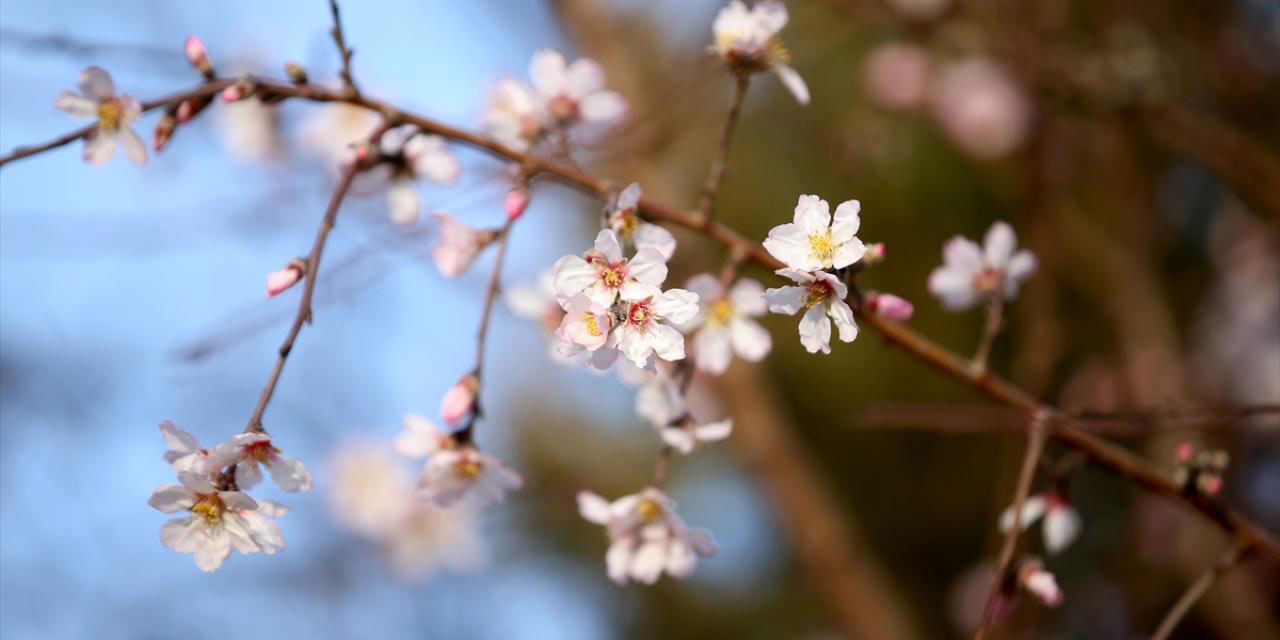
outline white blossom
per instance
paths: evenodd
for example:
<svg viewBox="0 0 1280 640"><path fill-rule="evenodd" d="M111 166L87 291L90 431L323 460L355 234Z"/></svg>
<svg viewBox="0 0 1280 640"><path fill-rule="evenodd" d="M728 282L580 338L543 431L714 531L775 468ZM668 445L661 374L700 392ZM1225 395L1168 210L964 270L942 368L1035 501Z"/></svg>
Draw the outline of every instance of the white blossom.
<svg viewBox="0 0 1280 640"><path fill-rule="evenodd" d="M580 514L588 521L605 526L610 542L606 557L607 574L615 583L624 584L630 579L649 585L655 583L663 572L675 578L686 578L694 572L697 556L710 557L716 552L716 546L710 534L706 530L688 528L675 512L675 503L658 489L652 487L610 502L591 492L581 491L577 497Z"/></svg>
<svg viewBox="0 0 1280 640"><path fill-rule="evenodd" d="M628 244L637 249L647 246L657 249L666 261L671 259L676 247L676 240L669 231L658 225L642 221L638 214L638 206L642 193L638 183L631 183L620 193L614 206L608 215L609 228L615 232L623 243Z"/></svg>
<svg viewBox="0 0 1280 640"><path fill-rule="evenodd" d="M659 285L665 280L667 273L666 261L659 250L648 246L639 248L630 260L624 258L618 235L609 229L603 229L596 237L593 248L582 256L566 255L555 263L553 280L557 294L563 305L576 294L583 293L594 302L605 308L610 308L616 299L637 300L658 296L661 292Z"/></svg>
<svg viewBox="0 0 1280 640"><path fill-rule="evenodd" d="M827 201L815 195L800 195L794 213L794 221L772 228L763 244L769 253L792 269L799 271L813 271L844 268L861 259L866 252L866 247L856 236L860 223L859 213L860 203L856 200L846 201L837 206L833 221Z"/></svg>
<svg viewBox="0 0 1280 640"><path fill-rule="evenodd" d="M169 484L158 487L147 503L163 513L190 512L187 516L172 519L161 528L160 537L164 545L179 553L192 553L198 567L203 571L210 572L216 570L229 555L232 548L245 554L261 552L248 523L240 515L243 511L257 509L257 503L247 495L238 491L220 491L203 475L189 471L179 471L178 476L181 484Z"/></svg>
<svg viewBox="0 0 1280 640"><path fill-rule="evenodd" d="M1081 519L1078 513L1061 493L1054 491L1026 498L1023 502L1019 526L1024 530L1043 518L1042 533L1046 550L1051 554L1055 554L1066 548L1078 537L1082 527ZM1014 522L1014 510L1011 505L1003 511L999 520L1000 531L1007 532L1012 529Z"/></svg>
<svg viewBox="0 0 1280 640"><path fill-rule="evenodd" d="M374 111L346 103L331 103L320 107L302 123L301 132L303 145L335 169L353 161L355 157L353 146L369 139L379 123L379 115Z"/></svg>
<svg viewBox="0 0 1280 640"><path fill-rule="evenodd" d="M281 489L288 492L310 491L311 487L311 474L298 459L284 459L280 450L273 446L271 436L260 431L233 435L229 441L211 449L208 456L207 465L209 472L236 464L235 477L236 485L241 489L249 489L261 482L262 474L259 464L267 467L275 484Z"/></svg>
<svg viewBox="0 0 1280 640"><path fill-rule="evenodd" d="M1009 301L1016 296L1021 282L1033 274L1037 266L1035 256L1028 250L1016 251L1016 237L1012 228L1002 221L994 223L986 234L983 247L968 239L957 235L947 242L943 251L944 263L930 274L928 282L929 291L941 299L945 308L962 311L991 296L1001 295Z"/></svg>
<svg viewBox="0 0 1280 640"><path fill-rule="evenodd" d="M440 185L448 185L456 182L461 167L442 137L424 133L414 125L402 125L385 132L380 141L380 149L383 157L391 159L390 185L388 189L388 199L391 221L397 224L409 225L416 222L421 210L421 201L414 184L417 179L424 179Z"/></svg>
<svg viewBox="0 0 1280 640"><path fill-rule="evenodd" d="M714 42L711 50L718 55L737 73L750 73L767 70L775 73L799 103L807 105L810 100L809 91L804 81L796 71L788 65L789 55L778 34L787 23L789 18L786 7L780 2L769 0L760 1L750 10L741 0L733 0L719 11L713 23Z"/></svg>
<svg viewBox="0 0 1280 640"><path fill-rule="evenodd" d="M490 135L500 142L519 151L527 150L545 132L547 115L543 106L531 87L518 80L511 78L502 78L496 84L490 98L489 106L484 115L483 126Z"/></svg>
<svg viewBox="0 0 1280 640"><path fill-rule="evenodd" d="M199 473L206 473L205 461L208 455L208 451L200 447L198 441L190 434L179 428L171 422L166 420L158 426L168 448L164 455L165 461L171 464L175 471L187 471Z"/></svg>
<svg viewBox="0 0 1280 640"><path fill-rule="evenodd" d="M222 105L212 113L216 130L221 142L231 155L241 162L250 163L274 159L280 154L281 144L279 138L279 115L275 106L267 105L257 98L253 97Z"/></svg>
<svg viewBox="0 0 1280 640"><path fill-rule="evenodd" d="M717 277L704 273L693 276L686 284L687 289L698 295L699 312L685 330L697 329L693 339L693 347L698 369L719 375L727 369L734 353L745 360L753 362L762 360L772 347L770 334L754 318L764 315L767 309L763 285L753 279L739 279L727 293Z"/></svg>
<svg viewBox="0 0 1280 640"><path fill-rule="evenodd" d="M432 250L432 257L439 271L447 277L456 277L466 271L480 251L498 236L494 230L476 230L449 214L440 211L430 214L440 225L439 239Z"/></svg>
<svg viewBox="0 0 1280 640"><path fill-rule="evenodd" d="M144 141L130 126L141 117L141 104L129 94L116 95L114 83L109 73L97 66L89 66L81 72L78 83L79 93L63 90L55 101L54 106L77 118L94 118L98 123L85 138L83 154L84 160L94 165L104 165L112 159L118 143L123 146L128 157L135 165L142 166L147 163L147 153Z"/></svg>
<svg viewBox="0 0 1280 640"><path fill-rule="evenodd" d="M831 327L828 318L835 321L841 341L852 342L858 333L851 309L844 301L848 288L832 274L825 272L808 273L789 269L780 269L776 273L791 279L800 285L770 289L765 292L770 311L792 315L805 308L805 312L799 324L799 332L802 344L811 354L820 350L825 354L830 352Z"/></svg>
<svg viewBox="0 0 1280 640"><path fill-rule="evenodd" d="M637 367L646 367L652 353L663 360L673 361L683 359L685 355L683 335L673 326L686 323L697 313L698 295L683 289L671 289L656 296L623 300L617 312L618 321L610 335L609 346L617 349Z"/></svg>
<svg viewBox="0 0 1280 640"><path fill-rule="evenodd" d="M507 491L519 489L523 484L522 478L496 458L481 452L469 443L461 443L450 435L440 430L428 420L415 416L406 416L404 423L406 430L396 440L396 451L410 458L427 458L419 479L419 494L425 499L441 507L449 507L468 497L479 506L486 506L502 501Z"/></svg>
<svg viewBox="0 0 1280 640"><path fill-rule="evenodd" d="M584 124L607 125L617 121L626 113L627 103L618 93L604 89L604 71L598 63L588 58L582 58L569 65L559 51L547 49L536 52L530 64L530 75L533 86L548 114L562 125Z"/></svg>
<svg viewBox="0 0 1280 640"><path fill-rule="evenodd" d="M595 352L607 344L612 326L612 322L609 310L601 306L582 293L576 293L565 306L561 324L555 334L561 355L571 357L583 350Z"/></svg>

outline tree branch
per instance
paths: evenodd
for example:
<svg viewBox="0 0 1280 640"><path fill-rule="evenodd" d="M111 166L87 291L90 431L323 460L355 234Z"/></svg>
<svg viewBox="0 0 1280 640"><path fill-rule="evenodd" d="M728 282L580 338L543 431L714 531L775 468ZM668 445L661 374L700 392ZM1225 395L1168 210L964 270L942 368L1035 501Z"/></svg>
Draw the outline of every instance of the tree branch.
<svg viewBox="0 0 1280 640"><path fill-rule="evenodd" d="M1238 565L1248 554L1250 547L1242 542L1234 545L1221 555L1218 560L1187 589L1163 619L1152 636L1152 640L1167 640L1177 626L1199 600L1211 587L1217 579Z"/></svg>
<svg viewBox="0 0 1280 640"><path fill-rule="evenodd" d="M727 167L728 154L733 134L749 84L750 76L744 73L735 73L735 90L732 104L723 124L716 153L714 157L698 203L698 212L705 220L710 221L716 198Z"/></svg>

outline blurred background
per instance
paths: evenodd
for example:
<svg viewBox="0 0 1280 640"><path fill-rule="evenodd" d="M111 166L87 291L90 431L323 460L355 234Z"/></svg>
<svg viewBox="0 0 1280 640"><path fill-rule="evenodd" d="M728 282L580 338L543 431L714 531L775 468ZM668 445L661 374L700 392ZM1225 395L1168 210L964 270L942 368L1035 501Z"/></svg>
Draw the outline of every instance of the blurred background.
<svg viewBox="0 0 1280 640"><path fill-rule="evenodd" d="M392 226L378 185L362 185L344 206L320 275L315 323L304 330L264 421L282 447L314 470L315 491L287 497L268 485L254 492L293 506L281 523L288 547L274 557L234 555L211 576L158 542L165 516L145 505L154 486L173 481L155 425L168 418L211 446L241 429L266 378L301 291L262 300L263 277L307 249L334 182L324 143L343 116L324 106L290 101L278 107L215 104L140 171L120 157L102 169L82 163L77 144L3 167L0 181L0 633L7 638L219 638L235 627L283 637L656 638L968 637L986 592L981 578L1001 539L995 521L1009 498L1024 443L1019 420L866 333L824 357L803 352L791 317L766 318L776 346L767 361L694 382L699 402L737 421L728 443L674 461L668 487L689 524L712 529L722 548L687 581L615 588L604 575L605 536L578 516L573 495L586 487L612 499L648 483L656 448L653 430L633 414L633 387L551 361L542 329L500 306L491 333L480 443L520 469L528 486L451 536L431 528L396 550L369 540L344 516L341 480L378 468L405 412L434 416L443 393L470 365L491 254L457 280L442 279L429 260L435 225ZM914 327L956 351L970 354L981 330L981 313L946 313L924 286L952 234L978 238L996 219L1010 221L1041 264L1012 307L991 365L1043 399L1074 411L1180 410L1280 403L1280 7L1272 0L1121 2L1085 0L812 0L789 3L791 22L782 35L814 98L803 108L771 77L755 77L733 147L717 217L755 239L789 218L798 193L862 201L862 238L887 243L888 261L861 281L915 302ZM674 204L695 202L733 86L706 49L717 1L449 2L346 3L343 18L363 91L459 127L476 129L495 79L526 76L529 57L543 46L597 59L632 107L627 122L577 159L590 171ZM50 106L90 63L110 70L120 90L146 100L197 83L180 50L186 35L200 35L219 71L281 76L285 60L298 60L317 81L337 83L328 9L322 0L208 3L9 1L0 4L0 150L49 139L78 125ZM1057 610L1022 602L996 635L1008 638L1131 638L1147 636L1181 593L1231 542L1199 515L1140 491L1050 445L1045 478L1060 476L1085 524L1079 541L1046 561L1067 596ZM1099 429L1171 473L1178 443L1231 452L1222 501L1280 532L1280 421L1274 415L1193 419L1160 415L1101 423ZM530 211L515 231L503 283L531 283L562 254L582 252L594 234L600 203L551 182L537 182ZM1254 560L1217 583L1174 637L1280 639L1280 572ZM457 147L465 172L454 187L420 187L426 209L448 211L479 227L499 224L508 169L492 158ZM676 229L680 243L668 284L721 267L722 248ZM747 270L771 287L779 278Z"/></svg>

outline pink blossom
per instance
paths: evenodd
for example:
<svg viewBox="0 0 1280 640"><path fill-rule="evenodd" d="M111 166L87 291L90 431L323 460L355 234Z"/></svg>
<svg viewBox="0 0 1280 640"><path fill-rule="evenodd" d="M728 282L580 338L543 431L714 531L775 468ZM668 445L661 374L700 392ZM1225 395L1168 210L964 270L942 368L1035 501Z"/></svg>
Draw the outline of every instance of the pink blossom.
<svg viewBox="0 0 1280 640"><path fill-rule="evenodd" d="M905 322L912 317L914 309L912 303L896 295L884 293L872 293L868 295L867 302L868 309L874 313L898 322Z"/></svg>
<svg viewBox="0 0 1280 640"><path fill-rule="evenodd" d="M1047 606L1056 607L1063 602L1064 597L1054 575L1042 567L1039 562L1029 562L1019 570L1019 583L1025 590L1034 596Z"/></svg>
<svg viewBox="0 0 1280 640"><path fill-rule="evenodd" d="M449 424L455 426L474 410L476 394L479 382L475 375L467 374L448 390L443 398L441 408L441 416Z"/></svg>
<svg viewBox="0 0 1280 640"><path fill-rule="evenodd" d="M892 110L908 110L921 106L926 100L932 62L927 52L917 45L900 43L888 43L876 47L866 58L863 69L863 81L865 89L872 100L884 108Z"/></svg>
<svg viewBox="0 0 1280 640"><path fill-rule="evenodd" d="M508 220L514 220L520 217L524 212L529 202L530 198L527 188L521 186L517 186L508 191L504 199L504 206L507 214Z"/></svg>

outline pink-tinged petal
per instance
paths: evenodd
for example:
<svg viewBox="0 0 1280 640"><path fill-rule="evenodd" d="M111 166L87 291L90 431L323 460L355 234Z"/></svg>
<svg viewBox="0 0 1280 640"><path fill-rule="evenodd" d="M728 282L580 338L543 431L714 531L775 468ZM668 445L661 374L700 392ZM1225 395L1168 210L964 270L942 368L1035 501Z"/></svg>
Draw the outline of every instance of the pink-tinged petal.
<svg viewBox="0 0 1280 640"><path fill-rule="evenodd" d="M77 118L97 118L98 103L92 99L64 90L58 96L54 103L55 108L62 110Z"/></svg>
<svg viewBox="0 0 1280 640"><path fill-rule="evenodd" d="M833 274L826 272L817 272L813 274L814 280L823 280L833 291L833 298L836 300L842 300L846 298L848 294L847 287L842 281Z"/></svg>
<svg viewBox="0 0 1280 640"><path fill-rule="evenodd" d="M775 64L771 68L784 85L793 95L799 104L804 105L808 105L811 99L807 85L801 76L790 66L783 64Z"/></svg>
<svg viewBox="0 0 1280 640"><path fill-rule="evenodd" d="M638 183L632 182L619 193L615 206L616 210L623 211L637 208L642 195L642 190Z"/></svg>
<svg viewBox="0 0 1280 640"><path fill-rule="evenodd" d="M312 486L311 474L299 459L282 460L277 458L272 460L269 464L269 469L274 483L281 489L287 492L309 491Z"/></svg>
<svg viewBox="0 0 1280 640"><path fill-rule="evenodd" d="M660 541L650 541L642 543L631 562L630 575L633 579L644 584L654 584L660 576L666 564L666 553L668 545L666 540Z"/></svg>
<svg viewBox="0 0 1280 640"><path fill-rule="evenodd" d="M200 449L198 441L191 435L179 428L170 421L164 421L159 425L159 429L164 439L166 446L173 451L183 453L190 453L198 451Z"/></svg>
<svg viewBox="0 0 1280 640"><path fill-rule="evenodd" d="M579 102L579 116L586 123L607 124L619 121L626 116L628 105L627 101L618 93L611 91L600 91L588 95Z"/></svg>
<svg viewBox="0 0 1280 640"><path fill-rule="evenodd" d="M243 489L249 489L254 487L261 483L263 476L260 466L253 458L239 461L236 467L235 476L237 486Z"/></svg>
<svg viewBox="0 0 1280 640"><path fill-rule="evenodd" d="M700 330L694 337L694 347L697 369L717 375L724 373L729 367L732 357L732 346L729 332L723 328L707 326Z"/></svg>
<svg viewBox="0 0 1280 640"><path fill-rule="evenodd" d="M191 516L169 520L160 530L160 538L163 545L176 552L183 553L193 553L198 547L202 541L203 535L198 518Z"/></svg>
<svg viewBox="0 0 1280 640"><path fill-rule="evenodd" d="M808 234L827 231L831 222L829 204L818 196L814 195L800 195L794 213L794 223L807 238Z"/></svg>
<svg viewBox="0 0 1280 640"><path fill-rule="evenodd" d="M579 256L573 255L566 255L558 260L553 269L553 285L557 295L567 300L576 294L582 292L596 282L598 278L596 268Z"/></svg>
<svg viewBox="0 0 1280 640"><path fill-rule="evenodd" d="M539 94L545 97L551 97L561 92L566 86L568 78L564 56L560 52L549 49L544 49L535 53L530 64L530 76L533 85Z"/></svg>
<svg viewBox="0 0 1280 640"><path fill-rule="evenodd" d="M642 284L659 286L666 278L668 271L665 259L659 250L646 246L639 248L635 255L627 264L627 272L629 277Z"/></svg>
<svg viewBox="0 0 1280 640"><path fill-rule="evenodd" d="M985 266L982 250L975 242L958 235L952 238L945 244L943 249L944 265L957 271L972 274L980 272Z"/></svg>
<svg viewBox="0 0 1280 640"><path fill-rule="evenodd" d="M660 317L676 324L685 324L697 314L699 297L695 293L682 289L675 288L669 290L654 298L652 304L652 310Z"/></svg>
<svg viewBox="0 0 1280 640"><path fill-rule="evenodd" d="M783 268L775 271L775 274L788 278L797 283L806 285L817 280L818 276L815 272L802 271L789 268Z"/></svg>
<svg viewBox="0 0 1280 640"><path fill-rule="evenodd" d="M829 312L837 327L840 340L844 342L852 342L858 336L858 328L856 324L850 306L841 300L836 300L831 303Z"/></svg>
<svg viewBox="0 0 1280 640"><path fill-rule="evenodd" d="M203 571L208 572L215 571L229 555L231 550L231 542L227 531L222 526L216 526L205 529L204 539L194 552L196 565Z"/></svg>
<svg viewBox="0 0 1280 640"><path fill-rule="evenodd" d="M177 474L183 487L192 492L198 494L208 494L216 492L216 488L208 478L198 473L184 471Z"/></svg>
<svg viewBox="0 0 1280 640"><path fill-rule="evenodd" d="M613 542L609 547L606 553L606 564L608 577L617 584L622 585L626 584L628 580L629 570L633 556L633 541L629 539L620 539Z"/></svg>
<svg viewBox="0 0 1280 640"><path fill-rule="evenodd" d="M126 155L133 164L140 167L147 165L147 153L145 143L133 128L121 128L119 135L119 140L125 151Z"/></svg>
<svg viewBox="0 0 1280 640"><path fill-rule="evenodd" d="M793 269L802 270L814 270L821 269L823 265L813 256L808 237L808 233L800 224L788 223L772 228L763 244L770 254Z"/></svg>
<svg viewBox="0 0 1280 640"><path fill-rule="evenodd" d="M174 484L166 484L157 488L148 501L148 505L164 513L173 513L187 509L195 504L197 497L192 491L180 485Z"/></svg>
<svg viewBox="0 0 1280 640"><path fill-rule="evenodd" d="M825 354L830 354L830 344L831 328L829 319L822 305L811 307L802 317L799 324L799 332L802 344L809 353L815 353L820 351Z"/></svg>
<svg viewBox="0 0 1280 640"><path fill-rule="evenodd" d="M683 540L677 539L672 541L668 547L665 571L671 576L678 579L684 579L692 574L696 565L696 555L688 543Z"/></svg>
<svg viewBox="0 0 1280 640"><path fill-rule="evenodd" d="M686 289L698 295L700 302L705 303L711 303L720 298L724 295L724 291L717 277L709 273L700 273L690 278L686 283Z"/></svg>
<svg viewBox="0 0 1280 640"><path fill-rule="evenodd" d="M1078 536L1082 527L1079 515L1074 509L1068 506L1060 506L1049 509L1044 516L1043 533L1045 547L1048 553L1055 554L1069 546Z"/></svg>
<svg viewBox="0 0 1280 640"><path fill-rule="evenodd" d="M708 557L714 556L717 551L717 545L712 535L708 531L701 529L690 529L685 532L685 537L699 556Z"/></svg>
<svg viewBox="0 0 1280 640"><path fill-rule="evenodd" d="M665 262L671 258L676 248L676 240L670 231L656 224L640 223L635 232L633 241L637 249L650 248L659 252Z"/></svg>
<svg viewBox="0 0 1280 640"><path fill-rule="evenodd" d="M1002 221L997 221L987 232L984 239L984 257L987 265L995 268L1002 269L1006 268L1016 246L1016 236L1011 226Z"/></svg>
<svg viewBox="0 0 1280 640"><path fill-rule="evenodd" d="M685 403L678 387L667 377L655 377L649 381L642 384L636 394L634 409L637 415L659 428L667 426L677 417L685 412Z"/></svg>
<svg viewBox="0 0 1280 640"><path fill-rule="evenodd" d="M454 183L460 174L461 168L460 164L439 136L428 136L439 142L428 143L414 160L414 169L415 173L437 184L446 185Z"/></svg>
<svg viewBox="0 0 1280 640"><path fill-rule="evenodd" d="M602 254L609 263L615 263L621 261L623 257L623 253L620 241L616 234L611 229L603 229L598 233L593 245L594 250Z"/></svg>
<svg viewBox="0 0 1280 640"><path fill-rule="evenodd" d="M793 315L805 306L807 295L805 288L794 286L775 288L766 290L765 295L769 310L774 313Z"/></svg>
<svg viewBox="0 0 1280 640"><path fill-rule="evenodd" d="M84 69L79 76L78 84L81 94L98 102L115 96L115 89L113 81L109 73L97 66L91 66Z"/></svg>
<svg viewBox="0 0 1280 640"><path fill-rule="evenodd" d="M617 294L621 299L629 301L638 301L659 296L662 292L659 286L628 280L623 285ZM612 296L608 290L602 288L595 293L592 299L598 304L607 307L612 303Z"/></svg>
<svg viewBox="0 0 1280 640"><path fill-rule="evenodd" d="M396 179L389 187L387 193L389 212L389 218L392 223L400 225L411 225L417 222L421 211L421 201L412 181L405 179Z"/></svg>
<svg viewBox="0 0 1280 640"><path fill-rule="evenodd" d="M1043 496L1031 496L1024 500L1020 523L1020 527L1023 531L1029 527L1044 514L1046 504ZM999 527L1002 532L1008 532L1014 525L1014 516L1013 507L1010 506L1003 511L999 519Z"/></svg>
<svg viewBox="0 0 1280 640"><path fill-rule="evenodd" d="M577 495L577 502L580 515L588 521L597 524L604 525L608 523L609 519L609 502L598 495L588 491L580 491Z"/></svg>
<svg viewBox="0 0 1280 640"><path fill-rule="evenodd" d="M250 554L264 551L257 543L252 536L248 522L238 514L230 512L223 515L223 525L226 530L231 545L233 549L243 554Z"/></svg>
<svg viewBox="0 0 1280 640"><path fill-rule="evenodd" d="M292 287L300 280L303 274L301 269L293 263L280 270L267 275L266 282L266 293L268 298L273 297Z"/></svg>
<svg viewBox="0 0 1280 640"><path fill-rule="evenodd" d="M675 427L668 427L660 430L660 436L663 442L675 449L682 454L688 455L694 449L695 443L695 439L688 431L683 428Z"/></svg>
<svg viewBox="0 0 1280 640"><path fill-rule="evenodd" d="M734 351L743 359L752 362L757 362L763 359L771 349L772 343L771 336L766 329L757 322L744 318L734 318L729 325L729 333Z"/></svg>
<svg viewBox="0 0 1280 640"><path fill-rule="evenodd" d="M271 500L257 500L257 512L266 516L273 518L278 518L287 514L291 510L288 506L279 502Z"/></svg>
<svg viewBox="0 0 1280 640"><path fill-rule="evenodd" d="M624 325L616 330L613 335L619 335L617 347L625 357L638 367L642 368L646 366L653 350L651 344L644 336Z"/></svg>
<svg viewBox="0 0 1280 640"><path fill-rule="evenodd" d="M611 348L603 348L594 352L591 357L590 363L595 369L603 371L609 369L614 363L620 353L617 349Z"/></svg>
<svg viewBox="0 0 1280 640"><path fill-rule="evenodd" d="M464 377L450 388L443 397L440 411L442 419L450 425L456 425L471 413L474 407L477 386L478 382L474 376L469 375Z"/></svg>
<svg viewBox="0 0 1280 640"><path fill-rule="evenodd" d="M95 166L101 166L107 164L114 156L117 145L117 136L115 132L106 132L100 129L95 129L85 140L83 151L83 157L85 161Z"/></svg>
<svg viewBox="0 0 1280 640"><path fill-rule="evenodd" d="M648 343L660 358L670 361L682 360L685 356L684 339L682 334L673 327L663 324L653 324L644 336Z"/></svg>
<svg viewBox="0 0 1280 640"><path fill-rule="evenodd" d="M766 313L767 307L764 295L764 287L759 281L748 278L744 278L737 281L730 290L728 296L732 306L737 313L748 316L760 316Z"/></svg>
<svg viewBox="0 0 1280 640"><path fill-rule="evenodd" d="M604 70L600 64L588 58L581 58L568 66L565 89L570 95L576 98L582 98L600 90L604 85Z"/></svg>
<svg viewBox="0 0 1280 640"><path fill-rule="evenodd" d="M1022 580L1024 588L1047 606L1055 607L1061 604L1063 600L1063 594L1052 573L1041 569L1028 573Z"/></svg>

